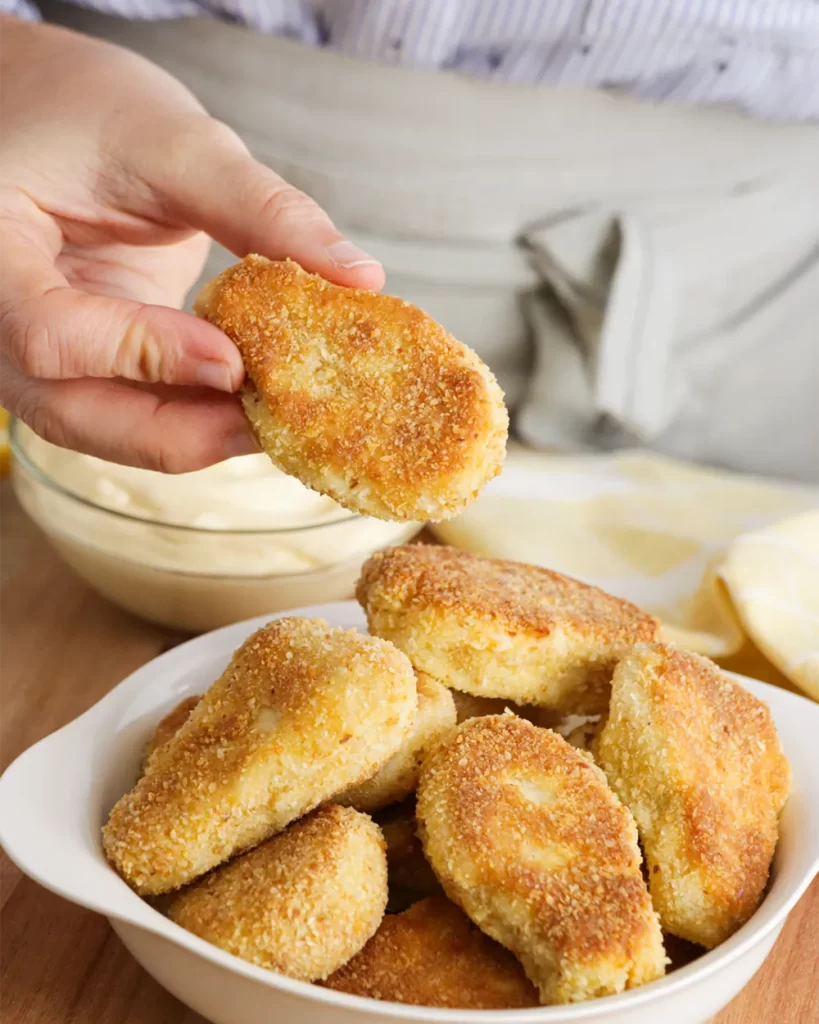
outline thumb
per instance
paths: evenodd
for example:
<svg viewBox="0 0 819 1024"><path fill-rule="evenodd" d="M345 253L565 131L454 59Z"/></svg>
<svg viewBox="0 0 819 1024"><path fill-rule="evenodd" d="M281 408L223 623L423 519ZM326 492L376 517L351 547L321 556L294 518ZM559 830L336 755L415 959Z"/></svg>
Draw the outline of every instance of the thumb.
<svg viewBox="0 0 819 1024"><path fill-rule="evenodd" d="M254 252L272 259L292 258L306 269L338 284L378 290L386 279L381 263L343 237L327 215L310 197L294 188L269 168L255 160L236 134L224 124L206 116L194 116L181 131L175 124L173 159L162 145L153 151L163 158L150 160L154 166L144 168L143 175L163 205L179 222L203 231L239 257Z"/></svg>

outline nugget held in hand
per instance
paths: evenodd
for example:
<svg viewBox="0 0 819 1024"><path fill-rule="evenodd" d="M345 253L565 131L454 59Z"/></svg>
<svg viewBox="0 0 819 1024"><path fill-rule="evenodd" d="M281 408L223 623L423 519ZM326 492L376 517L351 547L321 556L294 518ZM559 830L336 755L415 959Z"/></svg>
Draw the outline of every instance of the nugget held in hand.
<svg viewBox="0 0 819 1024"><path fill-rule="evenodd" d="M416 716L411 732L402 746L393 756L372 778L346 791L335 798L337 802L367 812L372 812L403 799L415 791L423 758L456 724L455 705L450 691L422 673L417 675L418 702Z"/></svg>
<svg viewBox="0 0 819 1024"><path fill-rule="evenodd" d="M517 955L545 1004L574 1002L617 993L649 982L663 975L665 960L659 924L642 873L635 820L608 787L601 772L554 731L536 727L512 715L469 719L424 762L418 793L417 816L425 852L448 896L486 933Z"/></svg>
<svg viewBox="0 0 819 1024"><path fill-rule="evenodd" d="M330 803L289 827L286 831L217 870L181 893L169 908L168 917L178 925L234 955L259 966L305 981L324 979L360 951L376 931L382 919L387 899L387 873L383 839L378 828L368 816Z"/></svg>
<svg viewBox="0 0 819 1024"><path fill-rule="evenodd" d="M366 612L371 633L390 640L408 655L417 671L425 672L446 686L482 697L503 698L523 705L534 704L566 712L597 714L607 709L613 667L635 642L653 639L659 627L656 620L629 603L561 574L522 563L485 558L448 547L414 544L376 553L364 564L356 595Z"/></svg>
<svg viewBox="0 0 819 1024"><path fill-rule="evenodd" d="M537 992L527 978L519 962L505 949L486 936L456 907L442 895L417 903L402 913L385 918L375 935L356 957L325 981L326 987L352 994L381 1000L434 1007L464 1009L509 1009L538 1006Z"/></svg>
<svg viewBox="0 0 819 1024"><path fill-rule="evenodd" d="M142 895L154 895L183 886L229 858L263 841L335 794L373 775L402 745L415 719L416 679L407 658L387 642L350 630L332 629L323 620L277 619L255 633L240 647L220 679L212 685L179 731L150 757L144 777L115 806L102 833L105 854L126 881Z"/></svg>
<svg viewBox="0 0 819 1024"><path fill-rule="evenodd" d="M665 931L709 948L719 944L750 918L762 898L777 840L779 815L789 794L790 774L769 709L707 659L662 645L640 645L615 670L609 717L594 745L596 760L607 774L610 785L634 814L645 852L652 898Z"/></svg>
<svg viewBox="0 0 819 1024"><path fill-rule="evenodd" d="M350 509L383 519L418 521L447 519L459 513L502 468L509 419L495 378L479 358L422 311L399 298L337 286L304 271L292 261L276 262L251 254L204 287L196 303L196 313L225 332L241 351L249 381L243 396L244 409L264 450L278 468Z"/></svg>

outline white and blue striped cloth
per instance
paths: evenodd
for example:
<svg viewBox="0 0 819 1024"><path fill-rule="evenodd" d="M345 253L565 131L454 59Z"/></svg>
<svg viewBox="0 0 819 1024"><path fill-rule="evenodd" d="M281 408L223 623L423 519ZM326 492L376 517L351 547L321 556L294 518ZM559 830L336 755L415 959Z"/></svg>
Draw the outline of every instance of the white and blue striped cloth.
<svg viewBox="0 0 819 1024"><path fill-rule="evenodd" d="M819 0L75 0L101 12L133 20L204 16L226 18L262 32L286 36L312 46L326 46L346 55L410 67L454 70L511 82L610 88L657 101L730 104L760 117L787 120L819 120ZM0 0L0 10L36 19L34 0Z"/></svg>

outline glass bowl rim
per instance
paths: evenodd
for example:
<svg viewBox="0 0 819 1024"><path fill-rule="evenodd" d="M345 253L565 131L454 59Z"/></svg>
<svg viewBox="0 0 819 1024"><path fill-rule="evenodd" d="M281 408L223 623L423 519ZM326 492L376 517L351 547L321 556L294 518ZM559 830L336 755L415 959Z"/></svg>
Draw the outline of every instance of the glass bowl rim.
<svg viewBox="0 0 819 1024"><path fill-rule="evenodd" d="M66 488L38 466L22 445L18 436L18 425L16 417L11 417L8 430L9 448L13 458L31 476L39 483L58 495L98 512L142 526L154 526L169 530L206 536L211 535L274 536L317 531L323 528L337 526L365 518L361 514L341 509L341 515L333 519L285 527L215 528L176 523L153 518L138 516L99 504Z"/></svg>

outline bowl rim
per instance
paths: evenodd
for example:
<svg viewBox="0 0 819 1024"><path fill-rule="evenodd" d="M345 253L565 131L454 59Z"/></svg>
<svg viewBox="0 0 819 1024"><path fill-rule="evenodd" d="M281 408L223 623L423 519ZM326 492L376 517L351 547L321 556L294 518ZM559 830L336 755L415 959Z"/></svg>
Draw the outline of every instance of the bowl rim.
<svg viewBox="0 0 819 1024"><path fill-rule="evenodd" d="M637 989L580 1003L515 1010L463 1010L435 1008L380 1001L336 991L281 975L241 960L179 927L134 893L105 860L99 842L94 856L95 867L112 875L120 886L127 909L106 905L105 900L73 890L66 884L24 865L6 828L6 814L0 814L0 844L21 871L59 896L124 925L150 932L221 968L282 993L370 1016L379 1014L396 1020L421 1021L431 1024L563 1024L609 1013L621 1014L644 1004L671 996L693 986L729 966L783 925L786 917L819 872L819 828L808 868L792 884L777 910L761 916L765 901L749 921L724 943L664 977ZM364 617L356 602L345 601L270 614L227 626L187 641L149 661L123 680L85 713L24 751L0 776L0 811L27 759L75 735L75 747L82 736L102 750L103 739L92 739L111 733L99 724L115 722L158 670L174 670L180 676L190 655L199 648L233 649L249 632L274 619L298 615L321 617L346 628L362 628ZM819 725L819 706L799 695L734 673L727 673L761 698L794 706L790 714L798 716L806 734L813 735ZM76 821L89 813L93 799L92 792L76 810ZM819 794L819 768L810 790Z"/></svg>
<svg viewBox="0 0 819 1024"><path fill-rule="evenodd" d="M19 422L17 417L11 417L8 426L8 441L12 459L12 468L16 462L40 484L62 497L100 513L142 526L147 525L181 533L220 536L262 536L267 537L311 532L367 518L359 513L339 507L340 515L332 519L285 527L216 528L169 522L161 519L138 516L97 503L74 492L58 482L39 466L25 449L19 435Z"/></svg>

